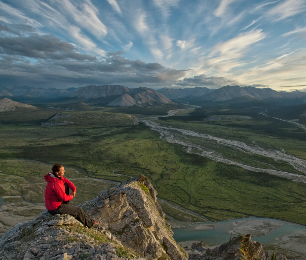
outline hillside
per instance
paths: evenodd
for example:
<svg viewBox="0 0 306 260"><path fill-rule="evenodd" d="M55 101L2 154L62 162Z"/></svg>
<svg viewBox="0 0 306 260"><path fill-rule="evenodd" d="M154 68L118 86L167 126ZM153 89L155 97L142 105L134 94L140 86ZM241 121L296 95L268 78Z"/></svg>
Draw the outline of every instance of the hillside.
<svg viewBox="0 0 306 260"><path fill-rule="evenodd" d="M4 99L0 99L0 112L14 111L18 109L25 109L34 110L37 108L34 106L25 104L17 102L7 98L2 98Z"/></svg>
<svg viewBox="0 0 306 260"><path fill-rule="evenodd" d="M57 113L53 116L41 124L43 126L50 127L67 126L71 127L72 126L82 126L86 121L86 126L91 127L98 127L96 126L104 127L109 126L136 125L139 123L139 119L134 116L126 114L105 112L101 111L86 111L78 112L72 111L70 112L63 112Z"/></svg>
<svg viewBox="0 0 306 260"><path fill-rule="evenodd" d="M108 104L110 106L121 106L125 107L126 106L145 106L159 104L174 104L174 102L173 102L166 97L159 93L151 89L150 89L142 87L141 88L131 89L129 93L125 93Z"/></svg>
<svg viewBox="0 0 306 260"><path fill-rule="evenodd" d="M187 253L173 238L173 233L157 200L157 193L146 176L140 175L132 180L123 182L119 185L100 192L97 197L80 205L92 218L99 221L98 227L88 229L70 215L51 215L46 211L42 212L36 219L19 224L4 234L0 241L0 249L1 259L65 259L143 259L175 260L194 259L220 260L231 259L254 259L273 260L277 256L264 251L260 243L251 241L251 236L240 236L232 238L229 242L213 249L205 249L200 242L193 245ZM278 260L286 260L285 256L278 256Z"/></svg>

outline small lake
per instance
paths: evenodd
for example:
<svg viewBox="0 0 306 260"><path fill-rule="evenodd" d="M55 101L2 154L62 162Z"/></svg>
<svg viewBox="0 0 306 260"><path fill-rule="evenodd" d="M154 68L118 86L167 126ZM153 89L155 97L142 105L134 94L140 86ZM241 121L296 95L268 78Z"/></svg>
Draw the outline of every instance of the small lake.
<svg viewBox="0 0 306 260"><path fill-rule="evenodd" d="M263 244L268 244L277 243L282 237L296 235L304 233L306 237L306 226L304 226L288 222L275 219L251 217L250 218L234 219L225 221L217 222L194 223L182 228L173 228L174 234L174 238L177 242L196 241L202 241L208 245L215 245L228 242L231 237L241 233L241 235L252 234L252 241L257 241Z"/></svg>

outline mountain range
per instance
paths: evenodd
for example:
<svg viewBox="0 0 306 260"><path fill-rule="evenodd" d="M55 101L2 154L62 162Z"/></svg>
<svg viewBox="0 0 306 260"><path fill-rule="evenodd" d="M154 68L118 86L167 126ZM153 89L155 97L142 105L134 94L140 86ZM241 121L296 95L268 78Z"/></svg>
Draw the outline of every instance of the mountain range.
<svg viewBox="0 0 306 260"><path fill-rule="evenodd" d="M65 89L66 90L52 88L44 89L33 88L25 86L26 87L12 87L8 88L0 87L0 97L4 97L8 98L17 97L26 99L27 98L32 98L53 99L67 97L74 98L78 98L88 100L92 100L99 99L100 101L104 99L109 101L106 105L113 106L147 106L159 104L163 105L170 104L174 103L166 97L160 93L154 90L143 87L131 89L124 86L118 85L104 85L102 86L91 85L76 89L75 88Z"/></svg>
<svg viewBox="0 0 306 260"><path fill-rule="evenodd" d="M261 88L263 89L253 87L225 86L200 97L199 100L208 101L226 101L234 99L243 97L253 99L257 99L261 100L272 99L295 98L302 97L306 98L306 93L300 92L279 92L269 88Z"/></svg>
<svg viewBox="0 0 306 260"><path fill-rule="evenodd" d="M90 85L85 87L64 89L49 88L45 89L41 88L21 87L0 87L0 97L6 97L11 98L15 97L48 99L65 98L79 98L85 100L102 100L106 105L113 106L149 106L158 104L161 105L173 104L173 101L181 103L189 102L190 104L201 105L208 102L221 102L241 99L248 100L290 100L299 100L299 104L306 103L306 93L297 91L293 92L279 92L269 88L263 88L232 86L227 86L217 89L210 89L203 87L177 89L173 88L164 88L156 90L143 87L137 88L130 88L119 85L104 85L100 86L94 85Z"/></svg>

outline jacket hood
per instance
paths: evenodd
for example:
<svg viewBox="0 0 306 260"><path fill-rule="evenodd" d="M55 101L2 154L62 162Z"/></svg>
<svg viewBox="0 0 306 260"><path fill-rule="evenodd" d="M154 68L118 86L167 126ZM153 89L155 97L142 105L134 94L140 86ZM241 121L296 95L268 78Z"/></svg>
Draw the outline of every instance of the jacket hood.
<svg viewBox="0 0 306 260"><path fill-rule="evenodd" d="M48 182L52 183L53 182L57 182L59 178L58 179L55 175L54 176L52 172L48 173L48 174L44 176L44 179Z"/></svg>

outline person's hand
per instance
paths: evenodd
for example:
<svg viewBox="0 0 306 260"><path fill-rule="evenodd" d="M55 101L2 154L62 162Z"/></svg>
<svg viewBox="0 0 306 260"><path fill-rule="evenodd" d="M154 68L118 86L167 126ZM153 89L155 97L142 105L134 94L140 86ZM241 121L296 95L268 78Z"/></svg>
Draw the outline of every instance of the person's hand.
<svg viewBox="0 0 306 260"><path fill-rule="evenodd" d="M72 192L73 197L75 197L76 193L76 191Z"/></svg>

